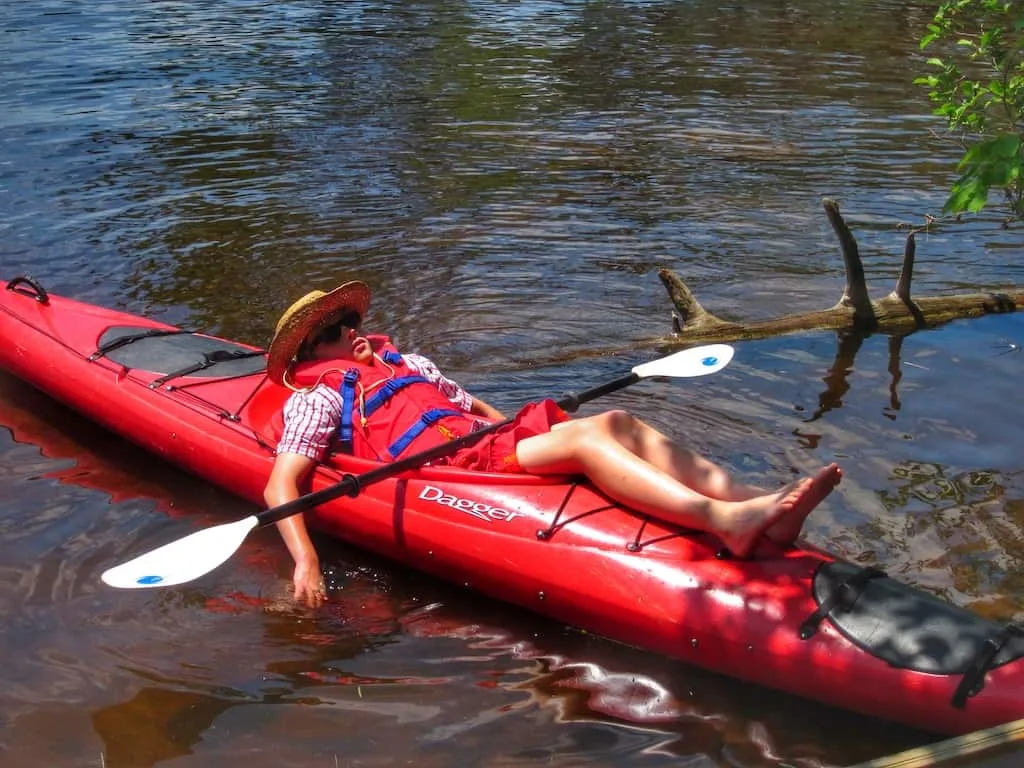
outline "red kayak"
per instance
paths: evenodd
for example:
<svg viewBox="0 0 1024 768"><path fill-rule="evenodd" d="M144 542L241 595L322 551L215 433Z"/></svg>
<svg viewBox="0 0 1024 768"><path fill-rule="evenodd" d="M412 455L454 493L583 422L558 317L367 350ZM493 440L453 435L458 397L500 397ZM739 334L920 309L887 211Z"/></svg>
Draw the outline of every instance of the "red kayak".
<svg viewBox="0 0 1024 768"><path fill-rule="evenodd" d="M843 708L937 732L956 735L1024 717L1024 626L997 624L891 579L881 571L842 561L823 551L762 545L751 560L719 558L720 544L714 537L657 522L614 503L580 478L476 473L440 467L420 467L362 488L354 498L337 498L306 513L310 526L409 566L612 639L683 660L725 674ZM0 366L125 438L258 505L272 464L279 412L290 392L267 381L263 350L49 294L36 280L18 276L0 292ZM349 457L336 457L316 471L311 490L321 490L382 466Z"/></svg>

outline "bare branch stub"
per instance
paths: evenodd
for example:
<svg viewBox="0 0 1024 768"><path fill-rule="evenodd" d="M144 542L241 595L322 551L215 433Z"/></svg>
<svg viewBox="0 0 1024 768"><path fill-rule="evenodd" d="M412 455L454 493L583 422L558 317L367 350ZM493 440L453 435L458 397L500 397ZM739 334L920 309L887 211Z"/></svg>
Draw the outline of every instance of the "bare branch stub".
<svg viewBox="0 0 1024 768"><path fill-rule="evenodd" d="M915 233L911 231L906 240L903 263L901 271L894 294L899 298L905 302L911 302L911 285L913 269L916 251L916 246Z"/></svg>
<svg viewBox="0 0 1024 768"><path fill-rule="evenodd" d="M803 331L820 330L875 332L902 335L924 328L934 327L956 319L1014 312L1024 303L1024 288L1014 287L1001 292L983 292L912 299L910 286L916 249L913 231L907 238L903 259L903 267L895 289L881 300L870 300L864 272L855 238L843 219L834 200L824 199L825 211L839 240L846 273L846 285L840 300L831 308L784 316L770 320L747 323L724 321L705 309L679 275L669 269L661 269L658 274L675 307L674 331L677 339L686 343L756 339Z"/></svg>
<svg viewBox="0 0 1024 768"><path fill-rule="evenodd" d="M846 276L846 284L839 303L854 308L854 319L857 325L867 330L874 330L870 327L876 323L866 283L865 273L856 240L840 213L838 203L833 199L825 198L823 204L830 223L839 240Z"/></svg>

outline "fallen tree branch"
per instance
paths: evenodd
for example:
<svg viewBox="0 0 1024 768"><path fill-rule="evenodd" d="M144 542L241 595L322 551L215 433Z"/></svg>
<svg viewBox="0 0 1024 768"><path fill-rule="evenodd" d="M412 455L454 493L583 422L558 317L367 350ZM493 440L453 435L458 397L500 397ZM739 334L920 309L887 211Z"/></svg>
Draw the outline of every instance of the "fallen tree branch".
<svg viewBox="0 0 1024 768"><path fill-rule="evenodd" d="M767 338L783 334L812 330L853 331L863 333L878 332L900 336L925 328L932 328L956 319L1015 312L1024 300L1024 288L1015 288L1002 292L983 292L911 299L911 281L916 248L913 231L908 235L904 252L903 265L896 287L888 296L875 300L870 298L856 240L841 216L837 202L826 198L823 202L827 216L839 239L846 275L846 285L840 300L830 308L763 321L740 323L722 320L706 310L679 275L667 269L659 270L659 276L674 305L673 331L687 342L717 342Z"/></svg>

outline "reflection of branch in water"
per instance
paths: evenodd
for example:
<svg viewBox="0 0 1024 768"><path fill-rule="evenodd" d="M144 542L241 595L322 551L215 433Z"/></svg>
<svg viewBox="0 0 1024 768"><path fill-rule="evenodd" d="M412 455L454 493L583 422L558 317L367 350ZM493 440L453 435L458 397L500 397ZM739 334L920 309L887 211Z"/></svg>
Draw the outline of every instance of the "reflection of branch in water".
<svg viewBox="0 0 1024 768"><path fill-rule="evenodd" d="M863 343L870 334L838 332L838 347L833 364L825 378L826 389L820 394L818 407L806 421L810 422L815 421L830 411L841 408L843 396L852 388L847 377L853 371L855 357ZM890 375L889 390L889 406L882 412L888 419L895 419L896 414L901 408L898 386L902 378L901 350L905 336L901 335L888 336L888 371Z"/></svg>
<svg viewBox="0 0 1024 768"><path fill-rule="evenodd" d="M851 388L847 377L852 370L855 357L868 335L861 333L838 333L838 346L834 362L828 373L823 380L827 388L820 394L818 407L807 421L811 422L816 420L830 411L841 407L843 397Z"/></svg>
<svg viewBox="0 0 1024 768"><path fill-rule="evenodd" d="M882 411L887 418L895 420L896 413L900 410L901 405L898 393L898 385L902 378L902 374L900 362L900 356L904 337L900 336L889 337L889 361L888 370L891 376L889 388L890 400L888 412Z"/></svg>

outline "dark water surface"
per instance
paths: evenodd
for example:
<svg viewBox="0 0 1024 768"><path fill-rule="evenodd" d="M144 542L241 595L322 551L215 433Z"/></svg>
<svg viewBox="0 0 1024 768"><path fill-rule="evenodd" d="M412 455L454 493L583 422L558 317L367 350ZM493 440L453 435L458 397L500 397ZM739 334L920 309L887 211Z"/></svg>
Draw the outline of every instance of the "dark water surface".
<svg viewBox="0 0 1024 768"><path fill-rule="evenodd" d="M655 271L676 269L710 310L733 319L757 319L832 305L843 287L842 264L820 200L835 196L856 233L874 294L889 292L899 271L904 223L919 225L941 207L959 153L930 134L941 126L914 80L925 68L916 44L933 6L892 0L705 2L170 2L41 0L0 6L0 279L30 271L52 291L264 344L281 309L304 291L359 276L376 289L370 321L407 349L424 351L499 408L611 378L657 352L649 343L670 333L670 304ZM321 541L336 598L316 614L288 603L289 561L273 530L255 533L226 567L192 585L141 594L114 592L99 583L99 572L133 552L254 510L108 435L6 375L0 375L0 763L6 766L309 766L460 765L813 766L850 764L935 738L713 676L662 657L630 650L429 580L336 543ZM684 384L649 383L592 405L626 407L754 480L771 484L835 459L847 470L844 484L808 523L808 540L1002 620L1024 615L1024 419L1017 401L1024 319L1013 315L954 323L891 345L886 337L869 337L853 356L828 332L738 344L736 362L716 376ZM1024 284L1020 234L989 215L920 235L914 285L919 296Z"/></svg>

